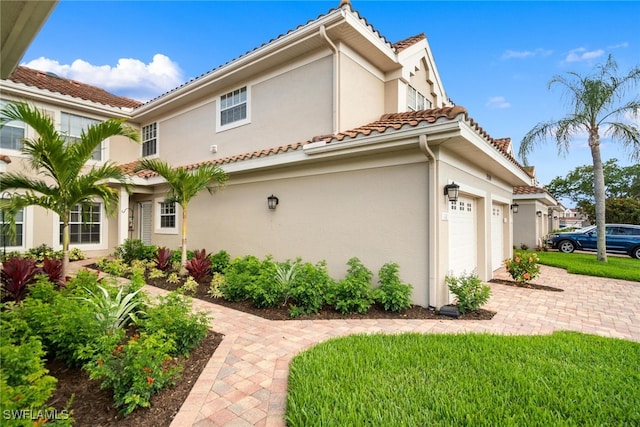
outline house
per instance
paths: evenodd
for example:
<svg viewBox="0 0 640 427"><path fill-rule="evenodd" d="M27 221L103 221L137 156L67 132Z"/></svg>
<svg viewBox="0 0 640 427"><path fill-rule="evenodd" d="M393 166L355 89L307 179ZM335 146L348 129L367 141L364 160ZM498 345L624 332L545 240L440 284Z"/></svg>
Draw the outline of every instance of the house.
<svg viewBox="0 0 640 427"><path fill-rule="evenodd" d="M554 196L545 189L532 185L529 186L515 186L513 189L513 195L514 205L518 206L517 211L513 216L513 235L515 247L533 249L544 246L544 237L552 231L559 229L559 216L564 210Z"/></svg>
<svg viewBox="0 0 640 427"><path fill-rule="evenodd" d="M332 277L340 278L346 271L346 260L357 255L374 273L386 262L398 262L402 280L414 284L413 301L418 305L439 307L451 302L444 275L475 271L486 281L510 254L514 241L511 208L514 188L533 185L533 174L517 162L505 139L495 139L474 121L464 107L453 104L448 98L424 33L391 44L345 0L337 8L187 83L144 104L111 95L87 85L21 67L1 84L3 102L26 99L50 112L63 130L71 132L93 121L115 116L124 118L141 130L141 146L117 137L106 141L94 160L98 163L107 159L120 163L135 185L132 195L122 189L117 218L107 218L99 202L90 225L78 227L73 245L92 255L106 255L130 236L152 244L179 247L181 218L179 206L164 202L167 187L162 178L147 171L133 172L141 157L160 157L175 166L194 168L206 163L217 164L231 175L227 187L212 196L204 192L189 203L188 247L228 251L232 256L272 254L277 261L299 257L312 262L326 260ZM45 243L59 247L59 218L31 207L24 213L21 248ZM19 169L23 161L15 146L6 147L3 139L2 153L10 157L9 170ZM278 199L274 210L267 206L270 195ZM21 124L12 124L19 134ZM28 137L32 130L21 129Z"/></svg>
<svg viewBox="0 0 640 427"><path fill-rule="evenodd" d="M564 228L568 227L577 228L581 228L589 225L590 223L587 216L578 209L572 208L565 208L560 217L560 226Z"/></svg>

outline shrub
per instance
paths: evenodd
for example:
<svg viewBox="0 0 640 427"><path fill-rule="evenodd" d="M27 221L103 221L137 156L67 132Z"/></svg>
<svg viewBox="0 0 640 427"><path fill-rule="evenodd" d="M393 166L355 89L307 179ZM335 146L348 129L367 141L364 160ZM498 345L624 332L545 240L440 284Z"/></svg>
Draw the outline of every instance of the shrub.
<svg viewBox="0 0 640 427"><path fill-rule="evenodd" d="M131 270L130 266L126 262L123 258L118 258L111 260L105 259L101 259L98 265L101 270L108 274L119 277L123 277L127 275Z"/></svg>
<svg viewBox="0 0 640 427"><path fill-rule="evenodd" d="M130 264L134 259L143 260L153 260L156 252L156 247L151 245L147 245L139 239L126 239L124 243L115 249L115 256L124 260L125 264Z"/></svg>
<svg viewBox="0 0 640 427"><path fill-rule="evenodd" d="M98 286L100 293L95 293L87 288L88 297L81 298L90 305L98 322L105 333L112 334L117 329L123 328L130 320L136 321L136 309L143 302L137 296L141 289L123 295L123 288L118 289L116 296L112 297L107 289L101 286Z"/></svg>
<svg viewBox="0 0 640 427"><path fill-rule="evenodd" d="M59 287L60 286L64 285L65 280L62 276L62 261L57 259L45 257L43 261L43 265L42 269L43 273L47 275L49 281L50 281Z"/></svg>
<svg viewBox="0 0 640 427"><path fill-rule="evenodd" d="M156 268L160 270L165 272L170 269L172 265L171 262L171 250L166 247L159 247L156 252L155 257L155 264Z"/></svg>
<svg viewBox="0 0 640 427"><path fill-rule="evenodd" d="M476 273L463 274L458 277L450 276L445 276L445 281L448 285L449 289L456 297L456 303L461 314L476 310L488 301L491 292L489 286L483 284Z"/></svg>
<svg viewBox="0 0 640 427"><path fill-rule="evenodd" d="M45 244L42 244L34 248L31 248L24 253L24 258L33 259L38 263L42 263L45 257L61 259L62 257L62 251L56 251L51 247Z"/></svg>
<svg viewBox="0 0 640 427"><path fill-rule="evenodd" d="M219 273L224 274L229 265L230 261L230 256L225 250L221 250L214 254L210 255L211 267L212 273Z"/></svg>
<svg viewBox="0 0 640 427"><path fill-rule="evenodd" d="M208 280L211 274L211 262L208 257L206 253L205 249L194 251L194 257L190 259L185 262L185 268L197 283L202 283L206 280Z"/></svg>
<svg viewBox="0 0 640 427"><path fill-rule="evenodd" d="M275 307L283 304L285 300L285 290L282 284L276 280L277 266L272 260L269 255L261 262L259 270L258 276L253 278L251 282L247 284L246 289L249 297L252 301L255 307L262 308Z"/></svg>
<svg viewBox="0 0 640 427"><path fill-rule="evenodd" d="M225 277L222 273L214 272L213 275L208 292L209 295L214 298L223 298L224 296L220 288L225 282Z"/></svg>
<svg viewBox="0 0 640 427"><path fill-rule="evenodd" d="M354 257L347 262L349 266L346 277L335 285L332 294L332 298L334 299L335 309L344 314L357 312L361 314L367 312L373 302L371 286L372 272L365 267L358 258Z"/></svg>
<svg viewBox="0 0 640 427"><path fill-rule="evenodd" d="M173 340L162 331L151 333L143 332L130 338L127 342L121 344L114 340L123 335L105 335L99 345L100 349L93 360L85 365L84 369L89 372L91 379L101 380L101 388L112 388L114 395L114 403L116 407L122 407L121 413L126 416L138 407L149 407L151 395L172 384L181 367L171 365L171 354L175 347Z"/></svg>
<svg viewBox="0 0 640 427"><path fill-rule="evenodd" d="M83 260L87 257L85 255L80 249L76 248L72 248L69 252L69 261L74 261Z"/></svg>
<svg viewBox="0 0 640 427"><path fill-rule="evenodd" d="M536 278L540 273L540 267L538 264L539 260L538 256L535 252L531 253L523 252L516 252L513 258L505 260L505 267L514 280L520 283L527 283Z"/></svg>
<svg viewBox="0 0 640 427"><path fill-rule="evenodd" d="M262 263L257 257L250 255L243 257L238 257L231 261L225 275L225 283L220 285L220 290L226 299L230 301L241 301L249 299L249 293L247 289L249 285L256 281L260 274Z"/></svg>
<svg viewBox="0 0 640 427"><path fill-rule="evenodd" d="M174 270L180 270L181 266L181 261L182 251L180 247L179 249L171 251L171 262ZM194 251L192 250L187 250L187 260L193 259L194 255ZM177 263L177 268L176 266Z"/></svg>
<svg viewBox="0 0 640 427"><path fill-rule="evenodd" d="M287 293L287 298L290 303L290 315L297 318L299 315L317 313L325 303L327 299L329 290L335 285L333 280L328 273L327 266L325 261L320 261L315 265L308 263L298 264L294 278L290 281Z"/></svg>
<svg viewBox="0 0 640 427"><path fill-rule="evenodd" d="M148 276L149 279L153 279L164 278L166 275L166 273L160 269L154 268L149 271Z"/></svg>
<svg viewBox="0 0 640 427"><path fill-rule="evenodd" d="M174 285L180 283L180 279L178 274L175 272L171 272L173 273L170 273L167 279L167 282Z"/></svg>
<svg viewBox="0 0 640 427"><path fill-rule="evenodd" d="M37 267L35 259L22 259L15 257L7 260L2 264L2 269L0 273L0 279L2 286L3 293L6 293L11 298L17 302L22 301L26 295L27 291L27 286L35 281L38 274L41 273L41 269Z"/></svg>
<svg viewBox="0 0 640 427"><path fill-rule="evenodd" d="M205 312L192 313L190 299L181 295L174 291L170 293L165 297L159 297L157 305L147 308L145 316L141 320L139 324L145 330L150 333L154 333L162 330L166 333L168 338L176 344L170 354L173 355L184 355L188 354L190 350L198 345L206 335L209 327L209 320Z"/></svg>
<svg viewBox="0 0 640 427"><path fill-rule="evenodd" d="M186 295L190 295L192 296L196 294L199 286L199 283L191 276L190 275L187 279L179 289L180 291Z"/></svg>
<svg viewBox="0 0 640 427"><path fill-rule="evenodd" d="M412 306L411 298L412 289L412 285L402 283L399 277L399 265L395 263L387 263L381 267L378 274L380 286L374 290L374 299L386 309L384 310L397 312L404 310Z"/></svg>

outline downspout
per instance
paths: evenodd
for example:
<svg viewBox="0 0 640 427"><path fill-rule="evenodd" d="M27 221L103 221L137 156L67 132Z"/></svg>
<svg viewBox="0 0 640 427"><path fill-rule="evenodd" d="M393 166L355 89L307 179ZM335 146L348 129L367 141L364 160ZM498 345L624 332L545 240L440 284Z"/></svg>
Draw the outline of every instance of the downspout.
<svg viewBox="0 0 640 427"><path fill-rule="evenodd" d="M333 130L332 134L338 134L340 127L339 119L340 115L340 101L339 103L340 89L339 79L340 61L339 52L336 46L329 38L327 34L325 25L322 25L319 30L321 36L326 40L334 54L333 67Z"/></svg>
<svg viewBox="0 0 640 427"><path fill-rule="evenodd" d="M431 308L436 306L437 298L438 275L437 238L436 239L437 232L438 214L437 201L438 189L437 184L438 170L438 163L433 152L429 147L426 134L419 135L419 145L421 150L429 159L431 164L429 170L429 179L430 187L428 199L428 209L429 213L428 226L428 269L429 307Z"/></svg>

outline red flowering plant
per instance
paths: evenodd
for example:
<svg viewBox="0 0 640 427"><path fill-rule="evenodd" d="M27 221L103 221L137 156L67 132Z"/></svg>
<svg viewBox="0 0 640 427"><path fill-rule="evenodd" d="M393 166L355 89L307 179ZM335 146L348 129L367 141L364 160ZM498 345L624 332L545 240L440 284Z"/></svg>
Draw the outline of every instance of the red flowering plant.
<svg viewBox="0 0 640 427"><path fill-rule="evenodd" d="M513 279L519 283L528 283L540 274L540 266L538 265L539 259L535 252L515 252L513 258L507 259L505 261L505 267Z"/></svg>

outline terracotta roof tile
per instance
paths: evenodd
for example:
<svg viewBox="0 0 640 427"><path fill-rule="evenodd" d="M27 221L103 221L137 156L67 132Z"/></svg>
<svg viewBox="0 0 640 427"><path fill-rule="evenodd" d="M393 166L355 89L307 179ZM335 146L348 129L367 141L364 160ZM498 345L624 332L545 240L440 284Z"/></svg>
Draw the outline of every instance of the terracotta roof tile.
<svg viewBox="0 0 640 427"><path fill-rule="evenodd" d="M11 163L11 160L9 156L2 154L0 154L0 161L2 161L7 164Z"/></svg>
<svg viewBox="0 0 640 427"><path fill-rule="evenodd" d="M426 35L424 33L420 33L420 34L413 36L403 40L397 42L392 45L396 52L399 52L405 49L422 40L426 39Z"/></svg>
<svg viewBox="0 0 640 427"><path fill-rule="evenodd" d="M76 81L60 77L52 73L47 73L22 66L18 66L8 78L13 82L35 87L82 99L102 104L123 108L135 108L142 105L141 102L112 94L100 88Z"/></svg>
<svg viewBox="0 0 640 427"><path fill-rule="evenodd" d="M548 195L552 198L557 201L557 200L549 191L544 188L537 187L533 186L517 186L513 188L513 195L527 195L544 194Z"/></svg>

